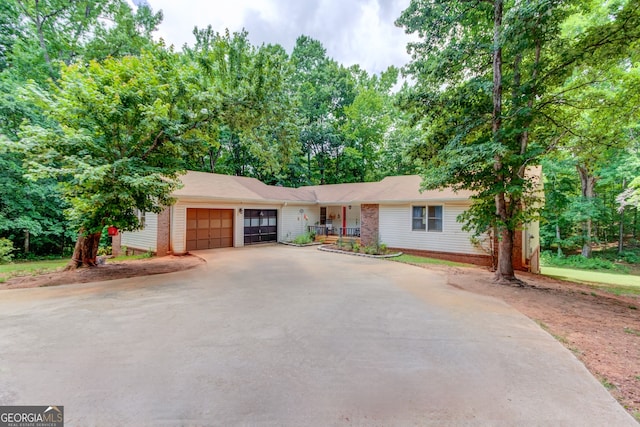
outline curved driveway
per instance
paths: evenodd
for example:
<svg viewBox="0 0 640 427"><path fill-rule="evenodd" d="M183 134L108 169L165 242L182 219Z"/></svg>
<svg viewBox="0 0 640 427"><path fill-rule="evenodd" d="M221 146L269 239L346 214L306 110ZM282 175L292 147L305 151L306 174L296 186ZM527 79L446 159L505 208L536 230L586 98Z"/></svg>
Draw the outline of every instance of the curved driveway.
<svg viewBox="0 0 640 427"><path fill-rule="evenodd" d="M0 404L65 405L66 426L115 425L325 426L518 425L632 426L637 424L571 354L530 320L498 300L467 293L447 286L445 277L436 272L392 262L321 252L313 248L267 246L200 252L209 264L187 272L91 284L0 292Z"/></svg>

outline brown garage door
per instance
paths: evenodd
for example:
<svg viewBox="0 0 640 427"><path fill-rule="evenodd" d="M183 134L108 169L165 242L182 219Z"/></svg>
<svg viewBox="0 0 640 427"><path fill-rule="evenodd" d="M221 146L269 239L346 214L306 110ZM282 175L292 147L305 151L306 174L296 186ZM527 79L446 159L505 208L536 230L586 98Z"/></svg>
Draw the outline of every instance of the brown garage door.
<svg viewBox="0 0 640 427"><path fill-rule="evenodd" d="M187 250L195 250L228 247L233 247L233 209L187 209L187 231L186 244Z"/></svg>

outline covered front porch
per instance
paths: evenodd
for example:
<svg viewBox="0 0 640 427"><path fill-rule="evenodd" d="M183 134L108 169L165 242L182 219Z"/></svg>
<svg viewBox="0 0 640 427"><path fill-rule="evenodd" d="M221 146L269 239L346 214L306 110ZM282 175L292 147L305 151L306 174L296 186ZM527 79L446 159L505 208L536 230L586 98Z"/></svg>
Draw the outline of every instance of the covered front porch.
<svg viewBox="0 0 640 427"><path fill-rule="evenodd" d="M319 214L320 220L314 225L308 225L308 231L315 233L316 239L324 237L326 238L331 236L337 238L341 237L360 238L361 216L361 209L360 205L332 205L330 206L321 206Z"/></svg>

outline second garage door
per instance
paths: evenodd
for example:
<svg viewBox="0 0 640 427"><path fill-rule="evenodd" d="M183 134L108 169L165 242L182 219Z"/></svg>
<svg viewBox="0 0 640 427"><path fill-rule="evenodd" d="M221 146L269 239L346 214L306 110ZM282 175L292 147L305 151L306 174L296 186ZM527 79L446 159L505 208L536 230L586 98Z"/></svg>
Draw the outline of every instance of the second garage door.
<svg viewBox="0 0 640 427"><path fill-rule="evenodd" d="M266 209L262 210L256 209L244 209L244 241L245 245L267 242L277 242L277 210Z"/></svg>
<svg viewBox="0 0 640 427"><path fill-rule="evenodd" d="M186 246L187 250L194 250L220 248L233 246L233 209L187 209L187 227Z"/></svg>

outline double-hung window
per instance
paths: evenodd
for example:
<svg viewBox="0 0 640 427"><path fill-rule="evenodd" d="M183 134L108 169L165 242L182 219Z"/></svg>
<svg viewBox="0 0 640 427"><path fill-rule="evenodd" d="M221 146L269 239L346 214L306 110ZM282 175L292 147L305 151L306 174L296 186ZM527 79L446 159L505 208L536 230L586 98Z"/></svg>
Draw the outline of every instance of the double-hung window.
<svg viewBox="0 0 640 427"><path fill-rule="evenodd" d="M426 206L412 206L412 230L420 230L424 231L426 228L426 223L425 219L426 211Z"/></svg>
<svg viewBox="0 0 640 427"><path fill-rule="evenodd" d="M433 206L428 206L428 222L427 220L428 227L428 231L436 231L441 232L443 229L443 207L440 205L435 205Z"/></svg>
<svg viewBox="0 0 640 427"><path fill-rule="evenodd" d="M443 205L434 205L432 206L412 206L412 231L436 231L441 232L443 229Z"/></svg>

